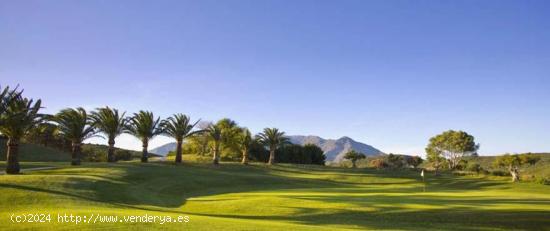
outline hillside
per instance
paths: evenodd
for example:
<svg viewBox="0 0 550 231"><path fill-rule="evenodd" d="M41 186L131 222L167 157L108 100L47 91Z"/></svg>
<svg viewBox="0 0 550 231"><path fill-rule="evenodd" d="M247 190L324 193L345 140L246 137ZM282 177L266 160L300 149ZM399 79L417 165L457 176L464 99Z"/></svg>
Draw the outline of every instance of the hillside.
<svg viewBox="0 0 550 231"><path fill-rule="evenodd" d="M174 151L176 148L176 143L174 142L170 143L168 143L152 149L148 152L153 153L162 156L166 156L170 151Z"/></svg>
<svg viewBox="0 0 550 231"><path fill-rule="evenodd" d="M328 161L339 162L343 159L343 155L348 151L353 150L363 153L368 156L374 156L384 154L383 152L377 149L372 146L356 141L350 138L345 136L340 138L336 140L330 139L324 139L320 137L316 136L306 136L296 135L294 136L289 136L290 142L301 145L308 144L314 144L320 147L324 151Z"/></svg>
<svg viewBox="0 0 550 231"><path fill-rule="evenodd" d="M71 156L70 152L65 151L61 150L51 147L47 147L40 145L29 143L21 143L19 149L19 160L23 162L68 162L71 160ZM109 146L104 145L94 144L84 144L82 148L83 148L83 152L92 149L100 155L106 155ZM6 161L6 140L0 139L0 161ZM129 150L121 149L116 148L119 150L123 150L129 153L132 158L136 159L141 157L141 152ZM159 155L154 154L150 154L150 157L154 157ZM84 158L84 152L83 155L83 161L85 161Z"/></svg>
<svg viewBox="0 0 550 231"><path fill-rule="evenodd" d="M71 158L70 153L58 150L58 149L47 147L41 145L31 144L20 144L19 151L19 160L22 161L43 162L47 162L51 161L56 162L69 162ZM4 140L0 140L0 161L6 161L6 153L7 149Z"/></svg>
<svg viewBox="0 0 550 231"><path fill-rule="evenodd" d="M542 158L535 165L531 166L525 165L520 167L521 173L523 175L532 175L540 177L545 177L550 178L550 153L532 153ZM482 168L488 170L497 169L493 164L498 156L481 156L470 160L476 162L480 164ZM500 169L505 171L507 169L501 168Z"/></svg>

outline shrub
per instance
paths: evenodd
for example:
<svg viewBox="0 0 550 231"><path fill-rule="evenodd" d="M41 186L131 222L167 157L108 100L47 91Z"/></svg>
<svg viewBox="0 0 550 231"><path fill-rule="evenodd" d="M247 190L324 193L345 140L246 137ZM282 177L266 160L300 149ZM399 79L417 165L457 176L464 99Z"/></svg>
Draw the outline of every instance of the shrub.
<svg viewBox="0 0 550 231"><path fill-rule="evenodd" d="M467 170L468 165L468 161L464 159L462 159L462 161L461 159L455 167L456 170Z"/></svg>
<svg viewBox="0 0 550 231"><path fill-rule="evenodd" d="M492 175L497 176L510 176L510 173L506 171L498 170L493 170L491 173Z"/></svg>
<svg viewBox="0 0 550 231"><path fill-rule="evenodd" d="M536 179L535 177L535 182L541 184L546 185L550 185L550 178L546 177L537 177Z"/></svg>
<svg viewBox="0 0 550 231"><path fill-rule="evenodd" d="M468 171L475 172L478 174L483 170L479 163L471 162L466 166L466 170Z"/></svg>
<svg viewBox="0 0 550 231"><path fill-rule="evenodd" d="M132 160L132 153L130 151L121 149L116 149L114 153L115 154L115 158L117 161L120 160L126 160L124 161Z"/></svg>
<svg viewBox="0 0 550 231"><path fill-rule="evenodd" d="M106 153L102 152L100 149L93 147L95 146L91 146L84 145L82 148L81 152L82 154L81 158L83 161L94 162L103 162L107 161Z"/></svg>
<svg viewBox="0 0 550 231"><path fill-rule="evenodd" d="M386 168L389 166L383 158L376 158L378 159L374 159L369 162L369 166L374 168L381 169Z"/></svg>

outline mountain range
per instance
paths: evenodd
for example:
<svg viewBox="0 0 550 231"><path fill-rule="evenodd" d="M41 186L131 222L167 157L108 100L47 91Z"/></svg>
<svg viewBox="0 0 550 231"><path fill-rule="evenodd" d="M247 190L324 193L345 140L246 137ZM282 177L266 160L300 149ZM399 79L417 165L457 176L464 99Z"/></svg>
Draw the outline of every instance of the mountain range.
<svg viewBox="0 0 550 231"><path fill-rule="evenodd" d="M302 145L309 144L313 144L318 146L324 151L327 161L331 161L338 162L342 160L345 153L351 150L357 151L369 156L383 155L384 153L377 149L372 146L356 141L346 136L342 137L338 139L325 139L318 136L308 135L310 136L297 135L292 136L288 136L291 143L296 144ZM176 144L174 141L173 143L169 143L150 150L151 154L152 153L165 156L167 153L176 149Z"/></svg>
<svg viewBox="0 0 550 231"><path fill-rule="evenodd" d="M333 139L325 139L318 136L313 136L311 135L307 136L298 135L294 136L288 136L291 143L303 145L308 144L314 144L320 147L324 152L327 161L340 162L348 151L353 150L364 154L370 156L383 155L384 153L377 149L372 146L356 141L346 136L340 138L335 140Z"/></svg>

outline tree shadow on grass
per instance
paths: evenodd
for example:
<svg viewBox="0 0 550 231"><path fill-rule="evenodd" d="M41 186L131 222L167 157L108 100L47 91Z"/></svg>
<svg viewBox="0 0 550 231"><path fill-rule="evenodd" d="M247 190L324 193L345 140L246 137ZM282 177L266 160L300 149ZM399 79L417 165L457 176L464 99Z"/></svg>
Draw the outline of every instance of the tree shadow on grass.
<svg viewBox="0 0 550 231"><path fill-rule="evenodd" d="M293 216L268 216L189 213L193 215L238 219L261 220L272 220L283 221L300 224L315 225L327 225L361 229L388 229L411 230L547 230L550 225L550 212L526 208L530 205L550 204L550 201L540 200L492 199L450 200L442 198L433 199L430 197L388 196L376 196L353 200L348 197L321 197L292 197L296 199L304 199L327 203L351 203L358 207L346 209L327 209L296 207L290 207L297 210ZM524 209L505 210L497 209L486 209L496 204L527 205ZM426 208L422 209L408 208L405 204L436 205L440 208Z"/></svg>
<svg viewBox="0 0 550 231"><path fill-rule="evenodd" d="M44 174L44 177L70 176L65 183L55 188L43 188L25 185L1 183L0 187L66 196L128 208L177 213L174 209L184 205L190 197L201 197L229 193L253 192L275 190L297 190L298 194L305 190L304 195L275 195L300 200L309 200L313 203L327 203L350 204L355 208L345 209L325 209L306 207L294 207L297 211L291 216L256 216L189 213L185 214L244 219L282 220L297 223L315 225L338 225L354 227L361 229L372 228L377 229L394 228L407 230L426 229L493 229L504 228L521 230L548 227L549 213L545 211L483 209L491 206L504 204L532 206L539 205L550 206L549 201L538 199L507 199L487 197L453 198L448 196L416 195L423 190L422 182L395 183L389 182L354 183L339 179L307 178L299 176L280 176L277 169L258 166L245 167L236 165L215 166L200 164L184 164L180 166L154 163L148 164L103 164L57 170L50 170L34 174ZM429 179L427 183L429 192L460 192L480 190L491 188L505 189L509 187L506 182L447 176ZM395 175L382 173L373 176L393 180ZM113 172L117 175L102 175L96 172ZM308 196L308 192L321 193L321 196ZM427 207L423 209L415 209L414 206ZM361 177L353 172L351 177ZM289 166L283 170L293 171ZM339 196L329 195L332 191ZM415 180L410 177L401 177L410 180Z"/></svg>

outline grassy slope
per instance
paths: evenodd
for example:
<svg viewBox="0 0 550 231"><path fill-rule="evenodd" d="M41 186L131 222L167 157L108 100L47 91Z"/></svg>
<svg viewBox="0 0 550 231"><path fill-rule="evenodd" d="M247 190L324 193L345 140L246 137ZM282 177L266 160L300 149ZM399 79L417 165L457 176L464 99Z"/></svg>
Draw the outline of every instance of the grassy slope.
<svg viewBox="0 0 550 231"><path fill-rule="evenodd" d="M70 153L65 152L52 148L34 144L21 144L19 148L19 157L20 161L40 162L51 161L55 162L60 161L64 162L66 161L70 161L71 158ZM0 161L6 161L6 145L0 145Z"/></svg>
<svg viewBox="0 0 550 231"><path fill-rule="evenodd" d="M529 176L536 175L534 176L545 177L550 178L550 153L541 153L535 154L542 158L536 164L532 166L525 165L521 167L521 171L522 175ZM495 169L493 164L497 156L481 156L475 159L484 169L490 170ZM505 171L505 168L499 168Z"/></svg>
<svg viewBox="0 0 550 231"><path fill-rule="evenodd" d="M40 145L28 143L24 143L20 145L19 152L19 157L20 161L25 162L67 162L71 160L71 154L51 147L47 147ZM0 161L6 161L6 149L5 140L0 140L0 149ZM92 147L100 151L98 152L107 153L108 146L104 145L90 144L83 144L87 147ZM128 150L134 158L140 158L142 154L138 151ZM150 157L156 157L159 155L151 154L150 153Z"/></svg>
<svg viewBox="0 0 550 231"><path fill-rule="evenodd" d="M416 171L390 172L361 169L357 170L322 167L283 165L269 168L263 165L243 166L235 164L225 164L219 167L213 167L207 164L187 163L181 166L158 163L141 164L137 163L108 164L104 163L89 164L79 167L71 167L64 163L47 163L62 167L58 169L38 171L16 176L0 175L0 207L9 209L0 210L0 230L17 228L96 229L149 229L153 228L175 230L185 229L198 230L281 230L388 229L415 230L471 229L502 230L542 229L550 226L550 187L531 183L509 184L506 178L481 179L473 177L444 176L437 179L429 176L425 193ZM39 212L60 213L118 215L140 215L146 214L190 215L190 222L185 224L69 224L10 224L8 218L12 212L21 213Z"/></svg>

